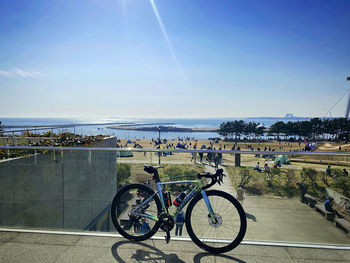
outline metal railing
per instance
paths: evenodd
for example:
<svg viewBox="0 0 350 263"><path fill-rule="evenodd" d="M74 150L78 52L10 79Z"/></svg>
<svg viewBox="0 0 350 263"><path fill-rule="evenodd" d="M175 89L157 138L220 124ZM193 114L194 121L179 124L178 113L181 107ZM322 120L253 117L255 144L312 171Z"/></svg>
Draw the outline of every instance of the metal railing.
<svg viewBox="0 0 350 263"><path fill-rule="evenodd" d="M67 232L71 231L94 230L101 231L105 228L115 232L109 216L109 207L118 187L118 178L117 169L119 165L132 166L134 175L142 173L143 163L157 162L158 153L179 153L178 155L167 157L161 157L165 164L190 164L191 153L220 153L224 155L222 168L235 172L227 177L224 185L219 188L229 192L233 195L236 187L234 179L239 177L239 172L245 169L264 179L265 174L253 171L255 164L261 159L256 159L254 155L276 155L298 156L302 155L325 156L343 156L346 160L350 153L342 152L264 151L189 149L173 149L98 147L9 146L8 146L0 146L0 150L14 151L19 150L29 150L25 158L9 158L8 162L0 160L0 178L4 184L0 186L0 193L6 198L0 201L0 206L3 214L0 213L0 228L24 229L25 232L38 227L44 234L46 230L55 229ZM247 215L252 216L248 220L248 231L244 243L265 244L260 240L266 240L273 244L280 246L285 244L295 246L306 246L322 248L338 248L342 246L349 250L349 244L346 233L342 233L340 229L331 227L332 223L306 205L299 202L296 192L291 198L285 196L278 198L272 198L268 195L247 195L244 205ZM245 168L233 167L235 160L232 155L242 155L242 161ZM117 152L132 152L136 154L131 158L119 157ZM11 221L4 221L4 218L12 213L20 213ZM319 225L328 231L332 239L317 230ZM206 169L215 169L211 164L196 162ZM46 216L48 221L41 224L36 223ZM57 218L62 218L62 223L51 223ZM154 238L164 238L162 233ZM298 191L294 180L292 186ZM276 179L282 179L284 173ZM145 152L153 153L142 156ZM86 222L78 221L87 218ZM290 237L289 233L297 232ZM299 168L294 165L291 169ZM89 210L94 211L87 215ZM303 233L305 228L308 234ZM33 227L27 226L33 223ZM115 234L104 234L114 236ZM327 163L326 159L323 164Z"/></svg>

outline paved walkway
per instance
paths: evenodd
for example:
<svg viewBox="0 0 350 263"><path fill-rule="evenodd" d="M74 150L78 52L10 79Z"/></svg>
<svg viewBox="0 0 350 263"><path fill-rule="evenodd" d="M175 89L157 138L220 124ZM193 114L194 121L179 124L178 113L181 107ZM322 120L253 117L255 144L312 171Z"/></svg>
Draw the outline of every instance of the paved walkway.
<svg viewBox="0 0 350 263"><path fill-rule="evenodd" d="M157 238L138 243L132 243L122 238L116 237L86 236L77 234L69 235L5 232L0 232L0 263L23 262L85 262L163 262L167 263L196 262L309 262L350 262L350 250L320 249L292 247L252 245L244 244L239 246L234 250L222 255L212 255L200 249L191 241L180 241L173 237L169 244ZM295 199L248 197L244 202L244 206L248 219L248 227L245 240L256 240L279 241L302 243L310 243L337 244L350 246L350 242L345 233L312 209ZM227 179L222 186L217 186L217 188L233 194L233 187ZM213 168L206 166L208 171L213 172ZM188 235L184 226L184 236ZM157 234L162 237L162 231Z"/></svg>
<svg viewBox="0 0 350 263"><path fill-rule="evenodd" d="M281 263L286 262L306 262L310 263L315 262L350 262L350 250L319 249L249 245L240 245L234 250L225 254L217 255L210 254L195 246L193 242L171 240L168 245L162 240L148 240L144 242L134 243L128 241L122 238L112 237L104 237L73 235L41 234L6 232L0 232L0 263L25 262L49 263L80 262L86 263L93 262L112 262L127 263L132 262L173 263L194 262L198 263L211 262L277 262Z"/></svg>
<svg viewBox="0 0 350 263"><path fill-rule="evenodd" d="M252 196L247 196L243 204L247 217L247 231L245 236L245 240L258 240L301 243L322 244L334 244L350 246L350 240L342 229L333 226L333 222L327 221L324 216L314 210L305 204L300 202L298 198L280 198ZM220 185L216 184L213 188L228 192L234 196L235 190L230 180L224 179L224 184ZM204 168L209 172L215 172L215 168L207 165ZM223 167L225 173L225 168Z"/></svg>

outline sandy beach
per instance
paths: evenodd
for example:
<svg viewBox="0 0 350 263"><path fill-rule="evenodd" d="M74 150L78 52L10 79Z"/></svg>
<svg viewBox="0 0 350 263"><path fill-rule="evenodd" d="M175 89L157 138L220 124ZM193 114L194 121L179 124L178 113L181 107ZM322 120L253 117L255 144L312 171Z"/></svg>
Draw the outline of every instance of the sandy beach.
<svg viewBox="0 0 350 263"><path fill-rule="evenodd" d="M298 154L289 157L292 164L285 167L295 168L310 167L312 168L325 169L329 163L336 168L344 168L344 166L350 166L350 157L338 156L321 156L303 155L298 153ZM271 142L253 143L238 142L235 149L239 148L244 151L252 150L256 151L260 149L262 151L266 150L277 151L300 151L305 146L303 143L293 142L287 142L269 141ZM178 142L182 143L186 143L187 149L192 149L196 143L199 150L203 144L208 148L212 142L213 149L218 150L221 148L223 150L231 150L235 143L233 142L226 142L220 141L216 143L209 140L200 140L180 141L176 139L172 140L168 140L167 143L162 145L162 149L175 149ZM127 139L119 141L119 146L134 148L156 148L155 144L152 140L146 139L139 139L133 140L129 144ZM255 166L258 161L262 166L265 162L269 162L272 164L273 160L255 156L254 154L241 154L241 162L242 166ZM161 160L165 162L184 163L191 163L192 155L189 153L178 153L171 155L163 156ZM128 159L149 162L154 162L158 160L158 156L154 153L150 153L134 152L132 157ZM235 161L233 155L229 154L223 154L223 162L228 165L234 165ZM322 146L323 144L315 151L320 152L329 152L329 149L325 150ZM331 148L334 152L339 147L336 145ZM204 154L205 159L206 154ZM198 155L197 158L199 160Z"/></svg>

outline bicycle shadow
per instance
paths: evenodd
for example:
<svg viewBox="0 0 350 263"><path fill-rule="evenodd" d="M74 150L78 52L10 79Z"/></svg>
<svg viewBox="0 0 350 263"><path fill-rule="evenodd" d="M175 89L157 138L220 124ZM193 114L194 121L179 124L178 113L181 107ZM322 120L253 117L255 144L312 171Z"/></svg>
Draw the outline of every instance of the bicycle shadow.
<svg viewBox="0 0 350 263"><path fill-rule="evenodd" d="M213 262L220 262L224 261L221 259L228 259L232 261L232 262L245 263L247 262L231 256L223 254L216 254L205 252L201 252L203 253L199 253L194 256L193 261L195 263L200 263L203 257L213 256L217 259ZM204 261L207 262L207 260Z"/></svg>
<svg viewBox="0 0 350 263"><path fill-rule="evenodd" d="M257 222L257 218L252 214L250 214L246 212L245 214L247 218L253 220L255 222Z"/></svg>
<svg viewBox="0 0 350 263"><path fill-rule="evenodd" d="M113 256L119 263L140 262L154 262L177 263L187 263L182 260L174 253L167 254L158 249L151 245L138 242L138 243L133 242L129 241L121 241L116 243L112 246L111 251ZM127 257L124 253L118 253L118 248L123 245L130 245L130 244L134 245L141 247L131 252ZM125 258L124 260L122 256Z"/></svg>
<svg viewBox="0 0 350 263"><path fill-rule="evenodd" d="M153 246L148 244L131 242L132 241L121 241L116 243L111 247L111 251L113 256L119 263L140 262L148 262L181 263L185 263L187 262L178 257L178 255L174 253L167 254ZM234 257L226 255L207 253L209 252L202 252L195 255L192 262L200 263L204 257L208 257L209 256L218 258L217 262L221 262L219 258L223 258L231 260L234 262L243 263L246 262ZM135 250L126 249L132 251L127 256L125 252L118 252L118 248L123 245L129 245L131 244L136 245L141 247ZM122 255L124 258L123 260Z"/></svg>

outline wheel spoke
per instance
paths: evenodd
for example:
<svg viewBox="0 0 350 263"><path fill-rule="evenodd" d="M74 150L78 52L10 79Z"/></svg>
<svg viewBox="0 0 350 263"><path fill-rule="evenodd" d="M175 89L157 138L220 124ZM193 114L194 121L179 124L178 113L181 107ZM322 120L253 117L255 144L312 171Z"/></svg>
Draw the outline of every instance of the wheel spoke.
<svg viewBox="0 0 350 263"><path fill-rule="evenodd" d="M204 209L205 205L203 198L198 199L195 203L189 205L188 211L190 218L188 229L189 235L197 245L211 252L226 252L238 245L244 236L246 228L246 220L245 215L242 210L239 214L238 209L242 209L241 207L235 204L236 200L231 196L219 191L213 190L207 192L208 198L213 209L215 222L208 218L208 212ZM215 240L220 241L228 241L226 242L215 242ZM242 226L244 231L241 231Z"/></svg>
<svg viewBox="0 0 350 263"><path fill-rule="evenodd" d="M154 191L146 186L136 184L129 185L121 189L117 194L113 201L111 210L112 220L114 225L119 233L125 237L136 241L140 241L151 237L159 227L159 223L148 218L150 216L157 216L160 209L160 202L157 195L153 195Z"/></svg>

